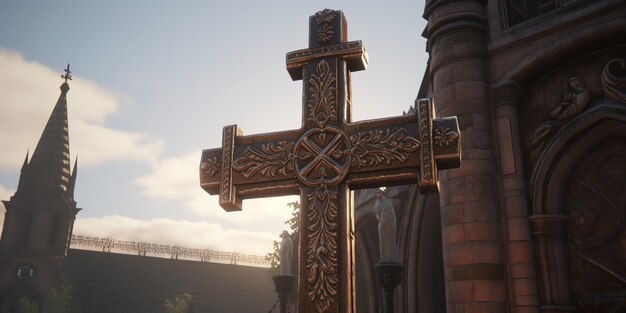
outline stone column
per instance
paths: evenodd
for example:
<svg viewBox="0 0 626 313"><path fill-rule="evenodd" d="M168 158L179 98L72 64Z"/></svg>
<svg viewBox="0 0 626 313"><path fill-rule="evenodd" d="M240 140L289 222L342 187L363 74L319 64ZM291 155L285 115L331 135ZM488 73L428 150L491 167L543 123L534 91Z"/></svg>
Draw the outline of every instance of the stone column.
<svg viewBox="0 0 626 313"><path fill-rule="evenodd" d="M568 221L568 216L557 214L538 214L530 217L537 250L541 285L541 305L540 309L542 313L553 313L574 312L578 310L571 303L570 286L568 272L568 263L566 257L566 248L564 239Z"/></svg>
<svg viewBox="0 0 626 313"><path fill-rule="evenodd" d="M509 288L512 297L511 312L526 313L538 313L539 300L537 289L537 283L529 218L528 192L524 175L522 147L518 114L518 102L522 95L522 87L513 81L507 81L492 86L492 100L495 107L495 121L500 164L501 184L504 208L503 213L503 221L504 227L503 238L506 243L506 265L508 276Z"/></svg>
<svg viewBox="0 0 626 313"><path fill-rule="evenodd" d="M475 0L457 1L431 0L426 3L425 16L428 20L426 33L430 55L430 71L434 98L438 116L458 116L463 140L461 168L443 171L440 178L440 200L447 311L456 313L473 312L506 312L509 295L504 273L502 245L500 235L500 217L497 190L497 161L495 155L494 140L489 102L486 34L487 30L486 1Z"/></svg>

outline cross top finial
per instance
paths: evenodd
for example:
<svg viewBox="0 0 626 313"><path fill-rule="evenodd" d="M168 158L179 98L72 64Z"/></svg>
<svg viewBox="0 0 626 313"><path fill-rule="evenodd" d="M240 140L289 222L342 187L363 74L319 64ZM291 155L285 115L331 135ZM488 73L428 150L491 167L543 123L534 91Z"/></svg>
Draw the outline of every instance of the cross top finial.
<svg viewBox="0 0 626 313"><path fill-rule="evenodd" d="M66 73L63 75L61 75L61 78L65 79L65 83L67 83L68 80L72 80L72 78L70 68L70 63L68 63L67 66L67 68L63 70Z"/></svg>

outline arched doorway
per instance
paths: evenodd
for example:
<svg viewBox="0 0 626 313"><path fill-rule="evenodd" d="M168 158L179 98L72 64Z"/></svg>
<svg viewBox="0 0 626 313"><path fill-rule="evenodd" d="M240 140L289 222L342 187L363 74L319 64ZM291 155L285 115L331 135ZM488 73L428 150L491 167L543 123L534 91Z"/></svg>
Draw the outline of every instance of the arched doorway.
<svg viewBox="0 0 626 313"><path fill-rule="evenodd" d="M533 215L531 219L536 243L537 265L539 270L542 311L547 312L558 310L585 312L622 312L626 309L626 223L626 108L624 104L607 101L586 112L566 125L558 136L554 138L544 152L532 177L533 185Z"/></svg>

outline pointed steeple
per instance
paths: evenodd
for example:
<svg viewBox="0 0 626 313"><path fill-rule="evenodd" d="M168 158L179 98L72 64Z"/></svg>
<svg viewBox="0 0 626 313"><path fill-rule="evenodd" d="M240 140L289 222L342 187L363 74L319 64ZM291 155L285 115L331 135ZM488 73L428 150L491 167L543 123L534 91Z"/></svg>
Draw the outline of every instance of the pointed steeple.
<svg viewBox="0 0 626 313"><path fill-rule="evenodd" d="M76 179L77 174L78 156L76 156L72 173L70 178L68 190L68 195L72 200L74 197L74 191Z"/></svg>
<svg viewBox="0 0 626 313"><path fill-rule="evenodd" d="M27 151L23 165L21 169L21 171L24 171L25 167L26 168L28 164L29 152L29 150L27 150Z"/></svg>
<svg viewBox="0 0 626 313"><path fill-rule="evenodd" d="M29 154L29 150L27 150L26 156L23 164L21 170L21 172L18 184L18 189L20 189L23 184L23 180L24 181L26 176L25 171L27 169L28 165Z"/></svg>
<svg viewBox="0 0 626 313"><path fill-rule="evenodd" d="M68 63L65 75L60 76L65 80L60 87L61 93L45 127L38 143L29 162L28 153L23 164L17 191L10 201L3 201L7 210L0 247L0 254L13 251L32 250L43 252L51 256L65 256L68 248L74 221L79 210L73 198L74 189L77 173L77 165L74 166L73 174L70 174L70 165L69 140L66 96L69 90L69 86L67 82L71 77Z"/></svg>
<svg viewBox="0 0 626 313"><path fill-rule="evenodd" d="M21 187L30 190L56 193L61 192L67 194L70 183L70 161L66 95L70 88L67 82L71 77L68 64L65 75L61 76L66 80L60 87L61 93L46 125L31 159L22 175L20 179L24 182ZM21 192L20 187L17 192Z"/></svg>

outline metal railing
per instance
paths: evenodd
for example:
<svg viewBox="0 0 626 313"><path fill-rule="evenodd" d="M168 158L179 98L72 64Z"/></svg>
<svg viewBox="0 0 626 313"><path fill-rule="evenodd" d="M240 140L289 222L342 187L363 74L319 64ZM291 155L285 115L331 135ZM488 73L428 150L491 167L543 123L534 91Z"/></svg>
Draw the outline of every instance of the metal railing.
<svg viewBox="0 0 626 313"><path fill-rule="evenodd" d="M142 256L150 255L159 256L168 256L172 259L177 259L182 258L187 259L198 260L202 262L215 262L235 264L247 264L261 266L268 266L271 264L262 256L232 252L224 252L206 248L206 249L189 248L177 245L166 245L144 242L117 240L110 237L95 237L79 235L72 235L71 242L71 246L75 246L87 248L95 248L104 252L116 251L136 254Z"/></svg>

